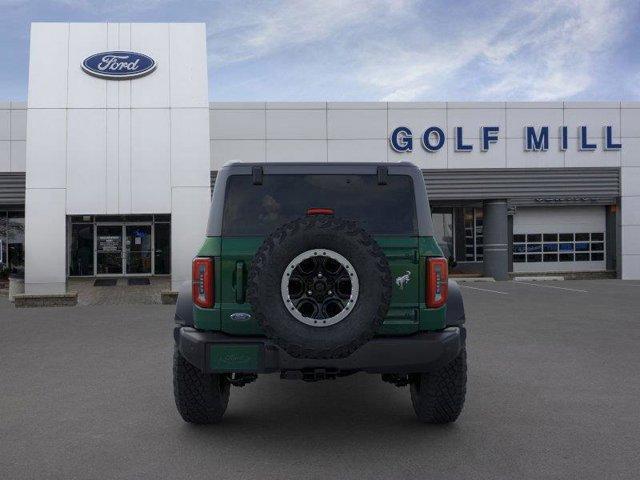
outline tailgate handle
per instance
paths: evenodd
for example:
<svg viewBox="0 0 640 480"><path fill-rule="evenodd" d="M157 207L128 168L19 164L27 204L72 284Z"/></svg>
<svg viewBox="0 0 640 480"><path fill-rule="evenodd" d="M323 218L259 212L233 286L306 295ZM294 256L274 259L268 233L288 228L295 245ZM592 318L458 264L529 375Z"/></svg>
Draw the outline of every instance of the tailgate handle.
<svg viewBox="0 0 640 480"><path fill-rule="evenodd" d="M239 260L236 264L236 284L235 288L236 296L236 303L244 303L245 292L244 291L244 262Z"/></svg>

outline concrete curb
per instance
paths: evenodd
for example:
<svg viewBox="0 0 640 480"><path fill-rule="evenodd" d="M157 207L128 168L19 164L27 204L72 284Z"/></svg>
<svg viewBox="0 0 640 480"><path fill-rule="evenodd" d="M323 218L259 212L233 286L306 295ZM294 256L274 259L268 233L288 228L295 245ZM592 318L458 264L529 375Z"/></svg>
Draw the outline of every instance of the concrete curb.
<svg viewBox="0 0 640 480"><path fill-rule="evenodd" d="M495 282L495 279L492 277L470 277L464 278L466 277L457 278L453 277L452 279L459 283L485 283L489 282L490 283Z"/></svg>
<svg viewBox="0 0 640 480"><path fill-rule="evenodd" d="M45 294L41 295L25 294L16 294L14 303L16 308L47 307L52 307L73 306L77 305L78 296L77 292L69 292L62 294Z"/></svg>
<svg viewBox="0 0 640 480"><path fill-rule="evenodd" d="M160 293L161 303L165 305L169 305L176 304L177 302L178 292L172 291L163 291Z"/></svg>
<svg viewBox="0 0 640 480"><path fill-rule="evenodd" d="M563 281L566 279L562 276L518 276L513 278L514 281Z"/></svg>

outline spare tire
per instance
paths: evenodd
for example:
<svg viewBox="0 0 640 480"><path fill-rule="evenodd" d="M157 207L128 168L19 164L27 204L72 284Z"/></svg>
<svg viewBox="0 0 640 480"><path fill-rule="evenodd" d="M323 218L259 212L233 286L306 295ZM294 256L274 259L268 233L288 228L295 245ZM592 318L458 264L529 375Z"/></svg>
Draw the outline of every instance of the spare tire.
<svg viewBox="0 0 640 480"><path fill-rule="evenodd" d="M388 310L392 291L391 274L388 262L382 250L372 237L354 222L325 215L317 215L298 219L280 227L266 238L254 257L249 272L247 298L252 306L254 316L268 336L291 355L300 358L339 358L347 356L373 337L380 327Z"/></svg>

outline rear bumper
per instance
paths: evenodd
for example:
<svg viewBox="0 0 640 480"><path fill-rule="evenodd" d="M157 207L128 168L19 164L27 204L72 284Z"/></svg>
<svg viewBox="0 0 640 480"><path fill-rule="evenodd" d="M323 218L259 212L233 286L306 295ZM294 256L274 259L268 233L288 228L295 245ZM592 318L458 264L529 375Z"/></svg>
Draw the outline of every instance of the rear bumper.
<svg viewBox="0 0 640 480"><path fill-rule="evenodd" d="M175 326L174 337L180 353L192 364L203 372L212 373L232 372L241 373L264 373L296 371L324 370L338 373L342 372L395 373L399 374L425 372L436 369L448 363L456 357L465 343L466 333L464 327L450 327L438 332L424 332L402 337L376 337L361 347L348 357L337 359L317 359L295 358L265 337L246 337L232 336L217 332L203 332L190 327Z"/></svg>

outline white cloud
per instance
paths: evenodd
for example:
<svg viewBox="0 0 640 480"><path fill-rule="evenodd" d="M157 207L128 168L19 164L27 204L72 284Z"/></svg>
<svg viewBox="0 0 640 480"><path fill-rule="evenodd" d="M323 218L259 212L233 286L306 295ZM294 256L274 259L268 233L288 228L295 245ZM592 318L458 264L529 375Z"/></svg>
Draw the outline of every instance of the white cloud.
<svg viewBox="0 0 640 480"><path fill-rule="evenodd" d="M227 9L215 12L215 16L208 26L211 49L211 61L218 66L260 58L278 51L325 40L330 40L332 36L358 26L369 26L373 23L381 21L386 17L399 15L407 1L401 0L354 0L346 2L341 0L325 0L318 2L299 0L280 2L262 2L235 9Z"/></svg>
<svg viewBox="0 0 640 480"><path fill-rule="evenodd" d="M378 100L455 99L496 99L549 100L578 96L593 86L597 68L607 55L606 49L617 41L623 30L625 12L617 0L538 0L525 3L515 0L492 5L421 2L397 0L357 0L346 2L335 0L312 2L297 0L256 5L217 12L209 25L210 64L216 69L239 63L260 61L279 54L290 53L298 55L291 67L306 71L316 86L319 72L325 84L348 85Z"/></svg>
<svg viewBox="0 0 640 480"><path fill-rule="evenodd" d="M424 31L424 43L430 46L428 50L405 50L392 61L386 69L381 68L382 60L372 55L361 70L359 79L363 84L378 91L382 100L414 100L418 98L441 96L444 90L451 98L451 91L446 89L453 83L474 86L473 97L479 99L518 99L541 100L560 99L578 95L588 89L593 81L593 70L606 53L606 48L616 40L621 31L624 13L614 2L606 0L575 0L570 2L539 1L530 3L524 10L506 4L500 11L504 12L482 22L476 19L467 19L460 27L466 32L451 38L440 39ZM464 99L467 92L457 92ZM392 52L384 54L387 59Z"/></svg>

